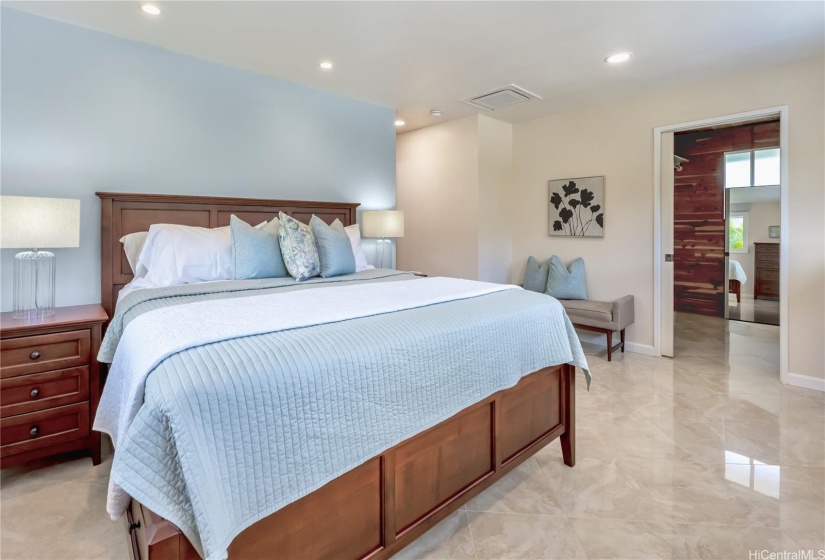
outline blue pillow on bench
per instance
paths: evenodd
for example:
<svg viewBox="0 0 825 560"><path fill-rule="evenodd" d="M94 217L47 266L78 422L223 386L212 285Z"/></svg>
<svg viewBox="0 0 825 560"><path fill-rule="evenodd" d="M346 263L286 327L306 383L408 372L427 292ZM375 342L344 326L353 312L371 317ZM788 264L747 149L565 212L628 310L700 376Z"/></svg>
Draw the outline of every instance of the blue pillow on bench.
<svg viewBox="0 0 825 560"><path fill-rule="evenodd" d="M565 267L564 263L555 255L550 258L547 276L547 281L545 293L557 299L562 299L583 300L587 299L585 276L585 267L583 258L577 258L570 263L569 267Z"/></svg>
<svg viewBox="0 0 825 560"><path fill-rule="evenodd" d="M528 259L523 284L523 289L541 293L546 292L547 281L548 275L549 261L540 264L532 255Z"/></svg>

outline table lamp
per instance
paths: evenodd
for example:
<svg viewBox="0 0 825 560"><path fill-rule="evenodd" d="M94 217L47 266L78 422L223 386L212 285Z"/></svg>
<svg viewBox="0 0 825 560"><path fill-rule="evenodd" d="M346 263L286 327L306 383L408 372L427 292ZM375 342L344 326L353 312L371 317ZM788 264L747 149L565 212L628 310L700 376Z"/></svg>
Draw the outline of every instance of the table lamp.
<svg viewBox="0 0 825 560"><path fill-rule="evenodd" d="M384 210L380 211L364 211L362 214L362 234L364 237L379 238L379 243L382 247L379 268L383 268L384 260L384 244L390 242L389 238L395 238L404 237L404 215L403 211L391 210ZM392 256L390 256L390 263L392 263Z"/></svg>
<svg viewBox="0 0 825 560"><path fill-rule="evenodd" d="M52 252L40 250L44 248L56 248L79 247L80 200L71 199L43 198L22 196L0 196L0 248L21 248L32 249L15 255L13 285L13 318L35 320L55 313L55 256Z"/></svg>

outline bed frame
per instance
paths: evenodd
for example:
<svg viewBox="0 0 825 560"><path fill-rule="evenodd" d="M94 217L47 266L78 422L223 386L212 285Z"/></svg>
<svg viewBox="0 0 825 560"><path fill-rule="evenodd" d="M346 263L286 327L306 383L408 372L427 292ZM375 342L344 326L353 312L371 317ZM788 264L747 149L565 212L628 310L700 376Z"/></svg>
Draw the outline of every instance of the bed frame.
<svg viewBox="0 0 825 560"><path fill-rule="evenodd" d="M282 212L307 223L313 214L331 224L337 217L346 226L356 223L356 209L359 203L322 202L151 194L96 192L101 201L101 303L108 315L112 318L119 290L134 278L119 239L126 234L148 230L150 224L165 223L215 228L228 225L232 214L253 225L272 218Z"/></svg>
<svg viewBox="0 0 825 560"><path fill-rule="evenodd" d="M729 279L729 293L735 295L737 303L741 303L741 283L739 280Z"/></svg>
<svg viewBox="0 0 825 560"><path fill-rule="evenodd" d="M572 467L575 462L575 368L567 363L533 372L510 389L504 390L468 407L443 422L404 441L242 531L229 546L229 559L277 558L282 559L381 559L390 557L556 438L560 439L564 463ZM112 193L97 193L102 203L102 264L101 269L103 306L111 317L119 290L131 279L131 271L118 239L125 234L146 230L152 223L172 223L210 227L226 225L232 212L252 224L270 218L280 210L305 222L314 213L329 223L338 217L346 225L354 224L357 204ZM132 560L196 560L199 555L181 530L133 499L125 517Z"/></svg>

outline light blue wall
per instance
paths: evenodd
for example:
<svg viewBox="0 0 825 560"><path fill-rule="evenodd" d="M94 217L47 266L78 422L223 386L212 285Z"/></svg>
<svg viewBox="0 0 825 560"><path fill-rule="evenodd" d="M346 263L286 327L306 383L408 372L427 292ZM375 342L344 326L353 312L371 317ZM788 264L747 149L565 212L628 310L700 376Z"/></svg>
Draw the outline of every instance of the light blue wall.
<svg viewBox="0 0 825 560"><path fill-rule="evenodd" d="M361 202L363 210L395 208L395 135L393 110L60 22L2 8L2 58L0 184L1 194L80 198L82 219L80 249L57 249L57 305L99 302L100 209L94 191L112 191L235 196ZM12 259L16 250L4 249L0 255L3 311L11 307Z"/></svg>

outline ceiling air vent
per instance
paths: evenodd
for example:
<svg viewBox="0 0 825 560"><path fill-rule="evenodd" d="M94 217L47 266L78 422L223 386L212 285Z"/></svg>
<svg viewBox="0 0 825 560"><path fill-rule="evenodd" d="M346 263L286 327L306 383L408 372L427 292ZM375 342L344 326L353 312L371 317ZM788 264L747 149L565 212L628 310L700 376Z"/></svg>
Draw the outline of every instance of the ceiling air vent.
<svg viewBox="0 0 825 560"><path fill-rule="evenodd" d="M482 94L461 100L463 102L476 107L489 111L495 111L504 108L528 102L535 99L542 99L542 98L526 90L515 85L511 85L500 87Z"/></svg>

